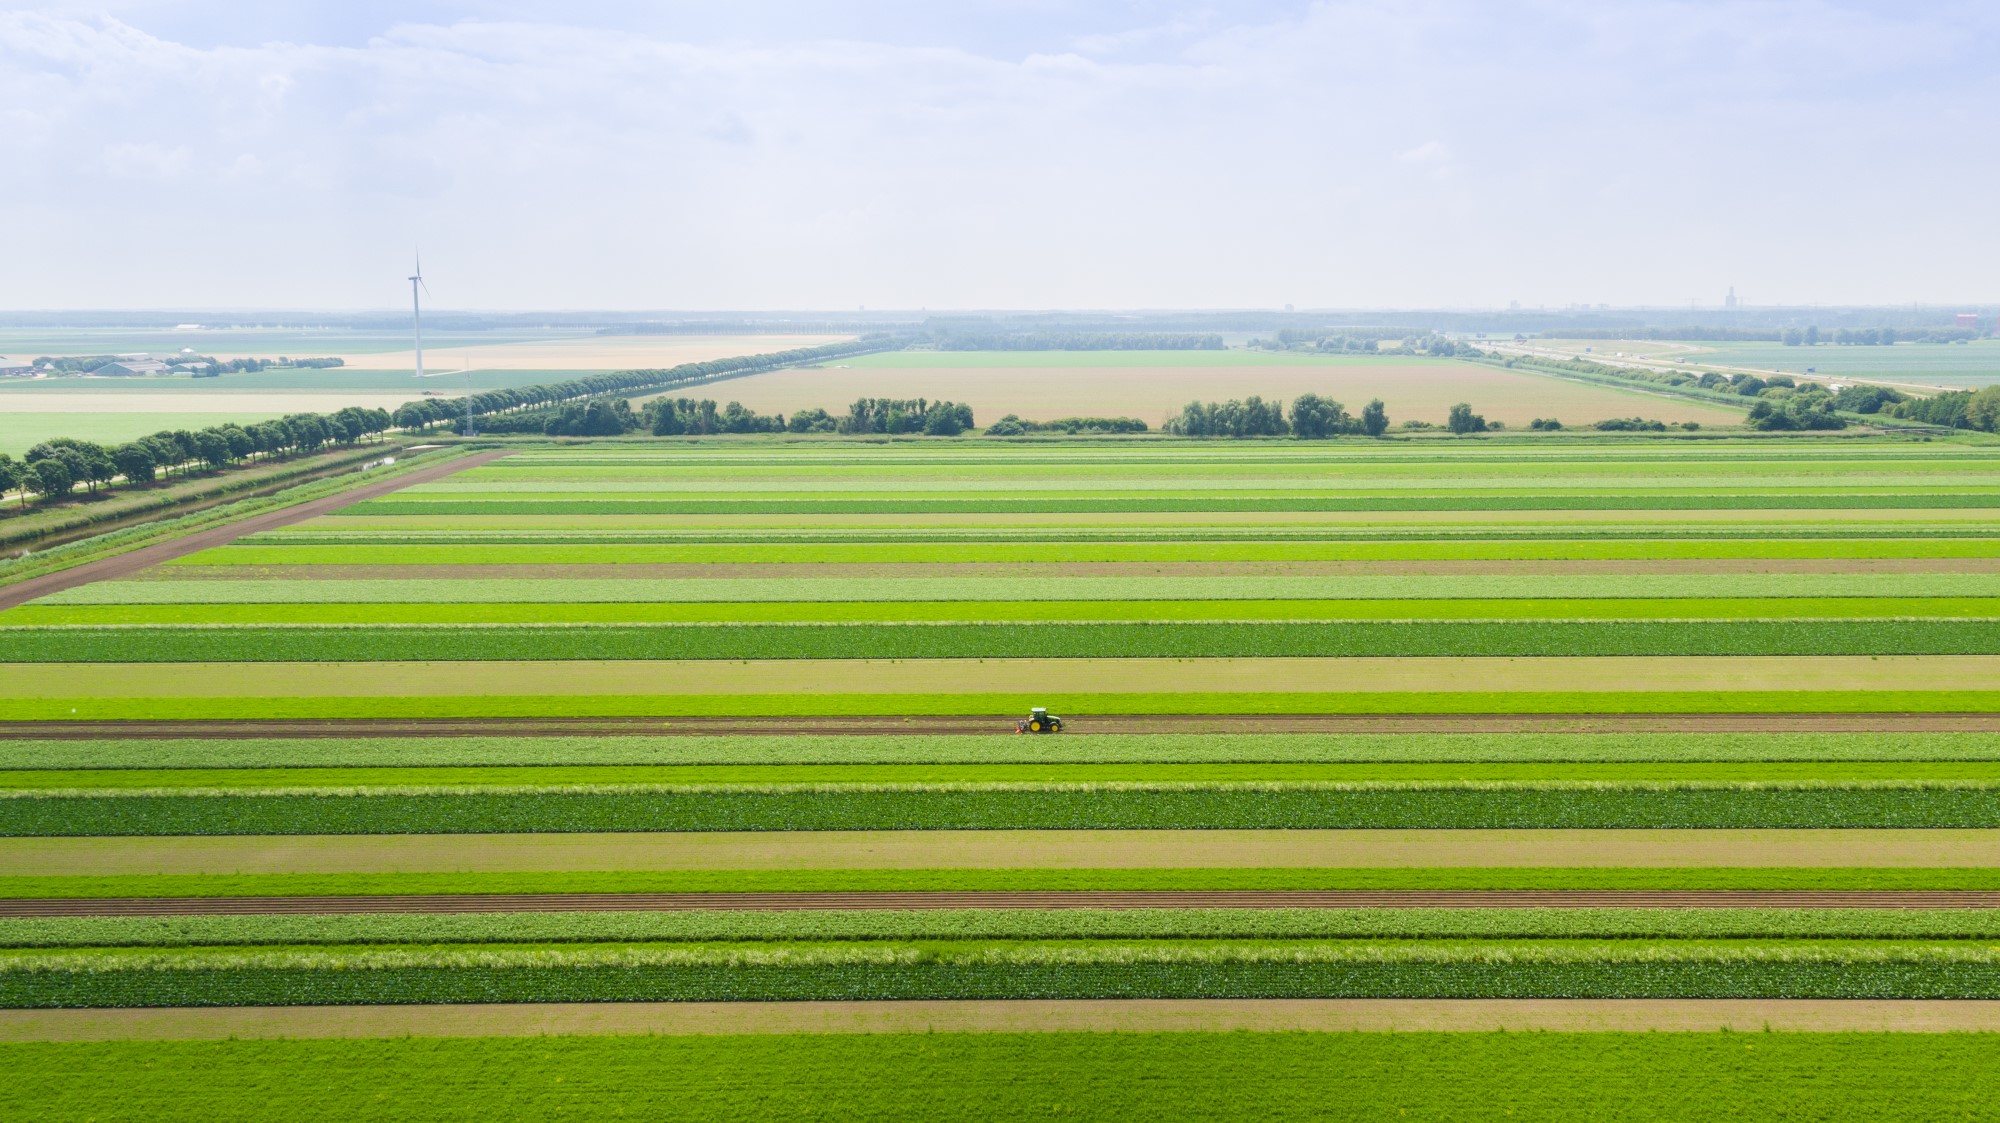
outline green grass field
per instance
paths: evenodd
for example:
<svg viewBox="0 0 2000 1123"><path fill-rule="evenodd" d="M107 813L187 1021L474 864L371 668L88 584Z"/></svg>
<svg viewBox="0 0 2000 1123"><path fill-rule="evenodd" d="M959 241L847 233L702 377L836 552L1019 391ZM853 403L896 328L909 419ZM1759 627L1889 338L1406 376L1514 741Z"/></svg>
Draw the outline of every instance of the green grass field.
<svg viewBox="0 0 2000 1123"><path fill-rule="evenodd" d="M2000 382L2000 340L1983 339L1961 344L1898 343L1891 347L1819 345L1811 348L1770 343L1709 344L1690 356L1692 361L1800 373L1813 366L1819 374L1958 388L1975 388Z"/></svg>

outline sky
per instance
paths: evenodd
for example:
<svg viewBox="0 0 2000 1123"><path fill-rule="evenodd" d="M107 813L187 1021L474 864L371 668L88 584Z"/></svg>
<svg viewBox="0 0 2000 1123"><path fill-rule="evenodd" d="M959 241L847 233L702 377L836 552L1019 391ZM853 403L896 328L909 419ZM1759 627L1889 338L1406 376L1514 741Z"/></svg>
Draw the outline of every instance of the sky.
<svg viewBox="0 0 2000 1123"><path fill-rule="evenodd" d="M248 3L142 0L25 5L0 1L1 308L389 308L406 298L410 258L419 247L436 305L456 309L1013 309L1474 307L1717 304L1731 284L1751 304L1999 302L2000 4L1603 0L953 2L384 0Z"/></svg>

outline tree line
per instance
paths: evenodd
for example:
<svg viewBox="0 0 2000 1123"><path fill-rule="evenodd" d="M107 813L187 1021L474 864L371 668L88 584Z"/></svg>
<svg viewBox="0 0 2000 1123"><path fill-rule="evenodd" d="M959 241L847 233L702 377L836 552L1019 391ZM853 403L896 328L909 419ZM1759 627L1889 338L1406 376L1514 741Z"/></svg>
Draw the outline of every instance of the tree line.
<svg viewBox="0 0 2000 1123"><path fill-rule="evenodd" d="M457 399L430 398L407 402L392 415L396 426L416 430L459 421L469 410L476 418L532 410L614 394L623 391L671 388L902 346L902 340L878 335L847 342L771 353L682 364L669 368L636 369L589 376L558 383L488 390ZM544 432L548 419L538 413L531 419L513 424L495 417L483 426L490 432Z"/></svg>
<svg viewBox="0 0 2000 1123"><path fill-rule="evenodd" d="M1190 402L1163 426L1165 433L1184 436L1234 438L1293 435L1305 439L1322 439L1339 435L1382 436L1390 423L1382 400L1371 400L1359 415L1350 415L1341 403L1312 393L1299 395L1289 405L1279 400L1267 401L1258 396L1224 402Z"/></svg>
<svg viewBox="0 0 2000 1123"><path fill-rule="evenodd" d="M509 421L536 421L540 427L533 430L547 436L617 436L640 431L660 436L775 433L912 434L955 437L975 426L970 406L946 401L862 398L851 404L846 414L835 415L822 408L796 410L788 418L781 413L761 414L734 401L719 406L713 399L661 398L648 401L636 413L628 400L601 398L538 412L535 418L514 418Z"/></svg>
<svg viewBox="0 0 2000 1123"><path fill-rule="evenodd" d="M1108 434L1144 433L1148 431L1148 424L1141 419L1128 417L1072 417L1043 422L1025 420L1014 414L1009 414L988 426L984 431L986 436L1014 436L1037 432L1062 432L1072 436L1087 433Z"/></svg>
<svg viewBox="0 0 2000 1123"><path fill-rule="evenodd" d="M1990 386L1974 391L1957 391L1942 393L1926 398L1915 398L1899 395L1900 400L1879 407L1882 414L1927 424L1985 432L2000 432L2000 386Z"/></svg>
<svg viewBox="0 0 2000 1123"><path fill-rule="evenodd" d="M54 437L29 449L21 461L0 453L0 494L19 490L23 507L30 493L50 502L68 496L80 485L92 493L122 480L125 486L147 486L162 476L220 469L249 460L277 458L316 451L331 444L349 445L386 431L393 423L385 410L348 407L329 415L304 413L250 425L227 424L199 430L166 430L112 447L74 438Z"/></svg>
<svg viewBox="0 0 2000 1123"><path fill-rule="evenodd" d="M220 360L212 356L188 355L165 360L175 366L206 366L211 372L228 373L259 371L269 368L332 368L344 366L344 359L337 357L315 357L293 358L281 356L274 359L256 358L240 358ZM128 357L116 355L92 355L88 356L40 356L31 365L54 373L65 374L90 373L110 364L125 361Z"/></svg>

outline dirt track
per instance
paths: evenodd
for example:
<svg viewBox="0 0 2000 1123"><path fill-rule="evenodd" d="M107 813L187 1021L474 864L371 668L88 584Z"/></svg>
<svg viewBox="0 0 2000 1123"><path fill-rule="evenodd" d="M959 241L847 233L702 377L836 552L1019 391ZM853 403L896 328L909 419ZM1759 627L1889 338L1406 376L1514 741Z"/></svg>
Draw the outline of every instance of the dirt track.
<svg viewBox="0 0 2000 1123"><path fill-rule="evenodd" d="M676 911L717 910L744 911L999 909L1336 908L1659 908L2000 909L1999 891L1244 891L1077 891L553 894L527 895L495 894L265 897L41 899L0 900L0 917L293 915L302 914Z"/></svg>
<svg viewBox="0 0 2000 1123"><path fill-rule="evenodd" d="M496 450L457 458L365 486L267 512L20 582L0 588L0 610L87 583L127 576L171 560L233 541L240 537L300 522L417 484L433 481L510 454L510 450Z"/></svg>
<svg viewBox="0 0 2000 1123"><path fill-rule="evenodd" d="M309 721L12 722L0 724L0 739L234 739L275 737L630 736L689 736L726 734L801 735L967 735L1012 733L1014 714L989 716L742 718L612 718L372 719ZM1343 715L1127 715L1069 716L1065 735L1307 733L1424 733L1863 732L2000 732L2000 713L1857 713L1851 714Z"/></svg>

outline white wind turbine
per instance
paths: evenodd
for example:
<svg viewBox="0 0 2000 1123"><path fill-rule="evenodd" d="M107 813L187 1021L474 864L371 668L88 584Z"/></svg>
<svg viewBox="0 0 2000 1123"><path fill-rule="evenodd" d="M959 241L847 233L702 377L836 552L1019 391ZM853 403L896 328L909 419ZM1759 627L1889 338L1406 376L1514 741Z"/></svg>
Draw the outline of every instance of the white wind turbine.
<svg viewBox="0 0 2000 1123"><path fill-rule="evenodd" d="M413 323L415 342L415 374L420 380L423 376L422 336L421 331L421 310L419 294L420 287L426 295L428 291L421 274L420 252L415 258L416 272L408 278L412 285Z"/></svg>

